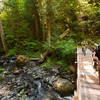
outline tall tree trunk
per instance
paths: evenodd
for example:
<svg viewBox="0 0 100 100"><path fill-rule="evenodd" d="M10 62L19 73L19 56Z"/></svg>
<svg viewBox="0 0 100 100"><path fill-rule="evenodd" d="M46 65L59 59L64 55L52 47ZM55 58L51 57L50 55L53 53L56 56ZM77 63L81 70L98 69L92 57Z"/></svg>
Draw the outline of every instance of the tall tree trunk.
<svg viewBox="0 0 100 100"><path fill-rule="evenodd" d="M43 25L43 41L46 41L46 37L45 28L45 23L43 22L42 21Z"/></svg>
<svg viewBox="0 0 100 100"><path fill-rule="evenodd" d="M0 35L1 41L5 52L6 54L8 50L6 45L5 36L3 29L1 18L0 19Z"/></svg>
<svg viewBox="0 0 100 100"><path fill-rule="evenodd" d="M41 40L42 38L41 31L40 33L41 29L40 22L39 12L38 14L38 9L37 4L38 6L38 1L37 0L33 0L33 6L34 4L33 9L34 7L33 11L34 9L34 14L35 26L35 39L37 40Z"/></svg>
<svg viewBox="0 0 100 100"><path fill-rule="evenodd" d="M50 46L51 33L51 21L49 17L48 22L48 38L47 39Z"/></svg>
<svg viewBox="0 0 100 100"><path fill-rule="evenodd" d="M47 25L48 29L47 34L48 32L47 39L47 40L50 46L51 33L51 19L52 21L51 17L52 11L51 12L52 9L51 4L51 0L47 0Z"/></svg>

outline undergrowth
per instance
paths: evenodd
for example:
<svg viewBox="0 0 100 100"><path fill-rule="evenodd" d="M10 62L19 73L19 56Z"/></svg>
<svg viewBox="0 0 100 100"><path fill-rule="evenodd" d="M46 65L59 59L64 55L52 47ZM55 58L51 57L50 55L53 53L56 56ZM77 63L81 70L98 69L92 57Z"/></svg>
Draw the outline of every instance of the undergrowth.
<svg viewBox="0 0 100 100"><path fill-rule="evenodd" d="M72 63L74 62L75 58L75 43L73 39L66 39L64 40L60 40L55 43L56 44L51 45L47 45L47 42L44 46L45 50L49 49L48 48L53 52L54 52L53 59L52 56L48 57L46 60L41 66L45 68L49 68L54 66L57 65L65 68L65 70L66 68L68 72L70 72L70 68L69 68Z"/></svg>

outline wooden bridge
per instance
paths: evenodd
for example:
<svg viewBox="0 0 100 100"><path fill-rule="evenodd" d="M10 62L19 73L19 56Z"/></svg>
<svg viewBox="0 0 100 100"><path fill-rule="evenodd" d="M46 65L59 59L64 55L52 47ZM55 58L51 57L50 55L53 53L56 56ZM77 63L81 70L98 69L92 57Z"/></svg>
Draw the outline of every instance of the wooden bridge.
<svg viewBox="0 0 100 100"><path fill-rule="evenodd" d="M81 49L79 48L77 48L77 89L74 93L74 95L73 100L100 100L100 90L99 79L99 75L97 71L93 68L93 63L92 52L88 49L87 48L87 52L86 56L84 56Z"/></svg>

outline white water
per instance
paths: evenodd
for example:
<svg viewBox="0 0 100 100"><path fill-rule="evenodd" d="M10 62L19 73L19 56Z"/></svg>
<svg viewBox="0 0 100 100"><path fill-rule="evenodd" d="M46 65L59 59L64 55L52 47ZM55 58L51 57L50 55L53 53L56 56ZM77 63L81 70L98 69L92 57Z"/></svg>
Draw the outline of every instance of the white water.
<svg viewBox="0 0 100 100"><path fill-rule="evenodd" d="M73 100L73 95L69 96L65 96L64 98L69 100Z"/></svg>

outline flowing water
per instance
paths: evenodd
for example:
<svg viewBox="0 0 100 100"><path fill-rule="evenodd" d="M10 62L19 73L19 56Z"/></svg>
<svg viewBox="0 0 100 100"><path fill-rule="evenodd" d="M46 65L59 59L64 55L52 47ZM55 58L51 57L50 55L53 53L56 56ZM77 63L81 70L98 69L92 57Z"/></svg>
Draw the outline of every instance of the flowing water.
<svg viewBox="0 0 100 100"><path fill-rule="evenodd" d="M4 96L0 96L0 100L4 100L4 98L11 98L6 100L18 100L22 97L18 97L17 94L19 94L23 89L26 94L27 92L26 96L28 98L24 100L72 100L72 96L74 95L68 96L63 96L62 98L61 94L56 91L55 90L53 87L53 81L55 81L58 76L59 78L59 76L64 78L66 79L70 79L68 80L73 81L73 76L68 75L62 68L60 69L56 67L54 67L50 69L46 70L35 64L37 63L33 62L29 62L31 63L27 65L20 68L16 66L16 60L15 56L14 58L10 58L2 57L4 58L0 58L0 67L1 67L5 68L8 72L6 76L8 80L4 80L4 81L0 83L0 91L2 91L4 85L8 90L9 88L9 90L5 92L10 92L11 94L10 96L6 95ZM16 69L16 67L18 72L12 70ZM1 93L0 95L2 95ZM13 93L13 97L12 95ZM10 86L12 87L9 87Z"/></svg>

